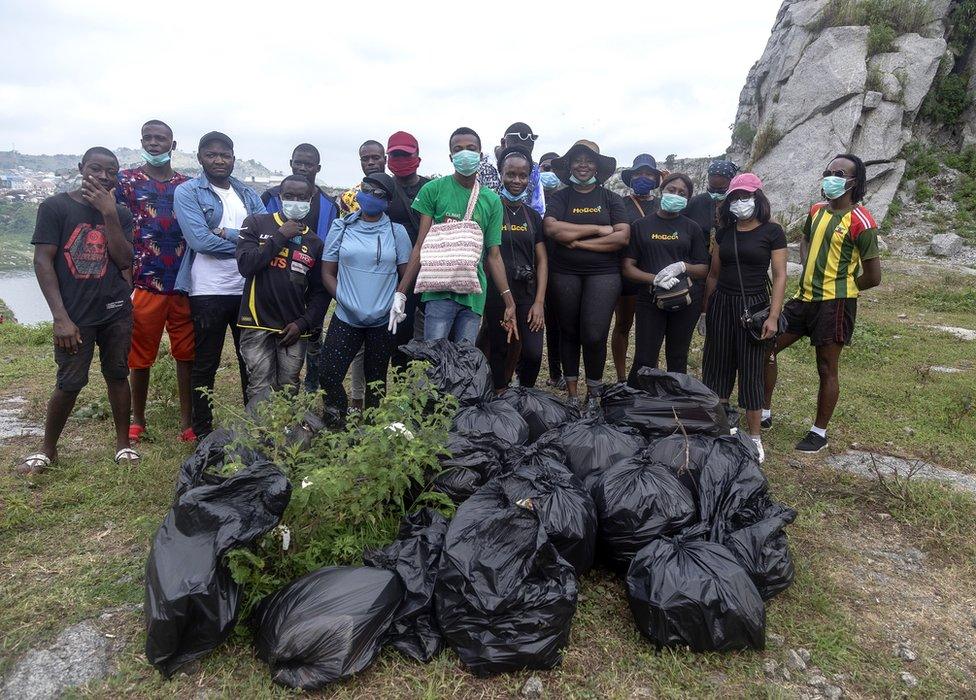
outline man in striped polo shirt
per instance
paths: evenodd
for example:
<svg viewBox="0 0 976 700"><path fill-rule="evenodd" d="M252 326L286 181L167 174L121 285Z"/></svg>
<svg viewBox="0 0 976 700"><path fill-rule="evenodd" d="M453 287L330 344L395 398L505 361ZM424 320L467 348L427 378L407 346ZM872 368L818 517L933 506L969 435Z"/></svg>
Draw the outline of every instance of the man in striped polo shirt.
<svg viewBox="0 0 976 700"><path fill-rule="evenodd" d="M762 427L768 428L772 426L771 402L777 376L776 354L807 335L816 351L819 386L816 418L808 433L796 446L797 451L815 454L828 446L826 429L839 397L839 359L844 346L850 344L854 328L858 292L880 285L881 271L877 235L877 224L868 210L860 204L866 192L866 169L859 157L843 153L832 160L823 174L822 188L826 201L813 205L805 223L800 248L803 270L797 295L782 309L788 328L778 339L767 364Z"/></svg>

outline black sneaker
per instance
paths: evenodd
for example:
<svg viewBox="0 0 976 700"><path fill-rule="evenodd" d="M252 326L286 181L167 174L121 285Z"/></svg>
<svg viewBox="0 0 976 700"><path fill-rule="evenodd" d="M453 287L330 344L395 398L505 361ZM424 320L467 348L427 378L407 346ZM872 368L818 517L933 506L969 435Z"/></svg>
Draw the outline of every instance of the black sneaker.
<svg viewBox="0 0 976 700"><path fill-rule="evenodd" d="M828 443L827 439L811 431L809 431L805 437L794 448L798 451L811 454L819 452L827 447Z"/></svg>
<svg viewBox="0 0 976 700"><path fill-rule="evenodd" d="M765 430L771 429L773 422L772 416L761 419L761 428Z"/></svg>

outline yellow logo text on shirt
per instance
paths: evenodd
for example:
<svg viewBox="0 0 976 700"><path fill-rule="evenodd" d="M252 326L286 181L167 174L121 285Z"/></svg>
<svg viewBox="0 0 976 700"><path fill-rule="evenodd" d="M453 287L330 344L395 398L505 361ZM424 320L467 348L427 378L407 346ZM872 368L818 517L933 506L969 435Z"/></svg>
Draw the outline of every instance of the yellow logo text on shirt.
<svg viewBox="0 0 976 700"><path fill-rule="evenodd" d="M673 232L671 233L653 233L649 236L652 240L656 240L669 241L678 240L679 237L677 232Z"/></svg>
<svg viewBox="0 0 976 700"><path fill-rule="evenodd" d="M572 214L577 214L602 213L602 205L595 207L574 207L571 211Z"/></svg>

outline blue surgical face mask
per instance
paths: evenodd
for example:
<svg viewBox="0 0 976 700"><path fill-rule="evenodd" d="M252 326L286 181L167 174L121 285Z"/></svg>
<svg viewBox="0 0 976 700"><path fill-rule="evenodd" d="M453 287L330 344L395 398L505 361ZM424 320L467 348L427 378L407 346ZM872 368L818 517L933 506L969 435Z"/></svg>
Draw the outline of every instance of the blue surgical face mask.
<svg viewBox="0 0 976 700"><path fill-rule="evenodd" d="M527 190L523 190L520 194L514 195L508 191L506 187L503 186L501 190L500 195L509 201L514 202L524 201L527 197Z"/></svg>
<svg viewBox="0 0 976 700"><path fill-rule="evenodd" d="M822 189L826 197L830 200L834 200L843 196L847 190L847 179L839 176L828 176L823 178L822 183Z"/></svg>
<svg viewBox="0 0 976 700"><path fill-rule="evenodd" d="M630 185L635 194L642 196L647 196L648 194L659 186L659 181L655 178L643 175L636 175L631 178L631 183Z"/></svg>
<svg viewBox="0 0 976 700"><path fill-rule="evenodd" d="M282 212L287 219L294 220L299 220L303 219L309 214L311 206L310 201L296 201L282 200L281 204Z"/></svg>
<svg viewBox="0 0 976 700"><path fill-rule="evenodd" d="M156 155L151 154L144 149L141 149L140 155L147 164L154 167L158 167L168 164L171 158L171 155L169 151Z"/></svg>
<svg viewBox="0 0 976 700"><path fill-rule="evenodd" d="M463 176L469 176L478 171L481 158L479 153L469 150L462 150L452 154L451 159L456 171Z"/></svg>
<svg viewBox="0 0 976 700"><path fill-rule="evenodd" d="M560 181L558 177L554 172L548 171L542 171L540 174L540 181L544 189L552 189L556 188L560 185Z"/></svg>
<svg viewBox="0 0 976 700"><path fill-rule="evenodd" d="M361 212L369 216L376 216L382 214L388 209L390 202L387 200L365 192L360 191L356 195L356 199L359 204Z"/></svg>
<svg viewBox="0 0 976 700"><path fill-rule="evenodd" d="M713 192L709 191L708 194L712 201L717 202L721 202L725 200L727 196L727 192Z"/></svg>
<svg viewBox="0 0 976 700"><path fill-rule="evenodd" d="M591 185L595 184L597 180L595 176L591 176L590 178L585 181L580 180L574 175L570 175L570 181L574 184L584 186Z"/></svg>
<svg viewBox="0 0 976 700"><path fill-rule="evenodd" d="M688 201L686 197L671 193L664 193L661 198L660 205L661 209L670 213L676 213L685 209Z"/></svg>

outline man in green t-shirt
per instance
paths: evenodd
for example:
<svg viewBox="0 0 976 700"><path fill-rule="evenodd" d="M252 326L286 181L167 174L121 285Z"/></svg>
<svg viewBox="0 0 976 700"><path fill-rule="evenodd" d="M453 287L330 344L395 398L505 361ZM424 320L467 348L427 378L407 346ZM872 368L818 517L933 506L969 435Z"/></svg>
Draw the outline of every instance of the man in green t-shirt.
<svg viewBox="0 0 976 700"><path fill-rule="evenodd" d="M484 254L478 266L478 274L482 290L480 294L458 294L451 292L426 292L420 297L425 306L425 340L444 338L457 342L465 339L472 343L476 342L487 293L486 266L505 303L503 323L512 338L517 339L515 320L515 306L508 284L503 260L499 250L503 212L499 195L487 188L481 188L472 217L484 233ZM432 224L462 220L477 176L481 154L481 142L477 133L466 127L460 127L449 138L450 155L455 171L452 175L439 178L424 185L417 195L411 207L421 215L417 241L395 296L391 317L402 320L408 290L412 291L420 266L420 250Z"/></svg>

